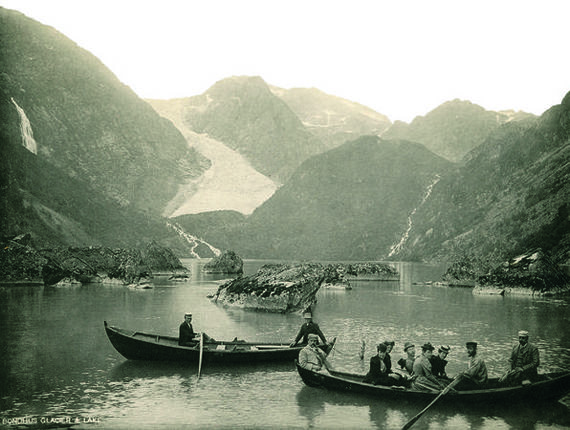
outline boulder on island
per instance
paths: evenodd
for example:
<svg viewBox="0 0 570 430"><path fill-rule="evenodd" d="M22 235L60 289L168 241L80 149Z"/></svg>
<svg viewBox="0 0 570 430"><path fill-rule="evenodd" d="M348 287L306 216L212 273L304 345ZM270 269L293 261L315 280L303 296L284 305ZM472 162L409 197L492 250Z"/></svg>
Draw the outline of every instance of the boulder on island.
<svg viewBox="0 0 570 430"><path fill-rule="evenodd" d="M316 303L316 294L325 279L325 267L317 263L306 263L297 265L279 264L270 264L262 266L256 274L237 278L220 285L215 295L211 297L214 301L226 306L238 307L247 310L285 313L301 311Z"/></svg>
<svg viewBox="0 0 570 430"><path fill-rule="evenodd" d="M210 261L203 266L203 270L205 273L220 274L243 274L243 261L235 252L230 250L226 250L220 255L215 257Z"/></svg>

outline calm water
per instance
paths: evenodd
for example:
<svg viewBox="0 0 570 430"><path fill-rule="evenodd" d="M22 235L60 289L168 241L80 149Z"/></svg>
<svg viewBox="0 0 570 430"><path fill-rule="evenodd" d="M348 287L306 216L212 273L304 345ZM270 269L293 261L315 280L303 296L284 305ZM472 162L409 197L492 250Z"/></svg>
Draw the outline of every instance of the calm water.
<svg viewBox="0 0 570 430"><path fill-rule="evenodd" d="M205 366L198 381L196 365L136 362L127 361L114 350L105 335L103 321L122 327L176 336L184 311L192 311L194 327L218 339L239 339L288 342L295 334L303 320L297 315L280 315L224 309L210 302L205 296L215 291L223 277L201 274L202 261L184 260L194 273L190 282L172 284L163 279L157 279L153 290L131 290L125 287L95 285L64 288L25 287L0 287L0 418L2 427L9 427L9 418L40 423L58 420L79 421L74 428L348 428L368 429L399 428L426 405L397 403L310 388L303 384L291 363L239 367ZM467 363L463 345L466 340L477 340L492 377L501 374L518 329L527 329L540 349L543 371L570 370L569 300L472 296L470 289L413 285L417 282L441 279L442 267L403 263L399 268L402 274L402 282L360 282L351 290L320 290L314 316L327 336L338 338L332 362L335 367L350 371L365 372L377 342L387 339L396 340L393 362L402 355L404 341L452 345L447 372L452 375L466 367ZM413 429L551 429L570 428L570 399L565 397L562 402L542 407L510 408L504 405L491 408L469 408L435 407L414 425ZM253 273L264 262L248 260L245 273ZM362 339L368 344L363 362L357 357Z"/></svg>

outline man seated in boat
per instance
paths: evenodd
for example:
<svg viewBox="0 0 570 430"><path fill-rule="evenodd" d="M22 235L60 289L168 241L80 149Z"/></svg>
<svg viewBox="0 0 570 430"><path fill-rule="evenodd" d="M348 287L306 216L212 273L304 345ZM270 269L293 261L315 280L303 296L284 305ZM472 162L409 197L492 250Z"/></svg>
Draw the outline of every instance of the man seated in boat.
<svg viewBox="0 0 570 430"><path fill-rule="evenodd" d="M391 372L391 370L386 363L385 359L387 354L388 347L385 342L377 345L377 354L371 357L370 362L370 369L363 380L363 382L375 385L383 385L387 386L404 385L404 381L401 375Z"/></svg>
<svg viewBox="0 0 570 430"><path fill-rule="evenodd" d="M300 350L298 360L301 367L311 370L316 371L320 371L324 365L327 369L330 367L330 363L327 362L326 354L323 350L318 347L319 336L316 334L310 333L312 334L308 334L308 344L304 348Z"/></svg>
<svg viewBox="0 0 570 430"><path fill-rule="evenodd" d="M433 356L430 360L432 367L432 373L438 378L445 382L449 382L452 380L447 376L445 368L448 362L446 359L450 351L450 347L446 345L441 345L438 349L438 354Z"/></svg>
<svg viewBox="0 0 570 430"><path fill-rule="evenodd" d="M478 345L477 342L471 341L466 343L467 354L470 360L469 362L468 369L458 374L457 377L462 379L455 385L455 389L459 391L484 389L488 381L488 375L486 365L484 361L477 353L477 349Z"/></svg>
<svg viewBox="0 0 570 430"><path fill-rule="evenodd" d="M439 391L445 388L447 384L445 384L433 375L430 359L433 353L434 347L429 343L427 343L422 346L422 353L414 362L413 370L414 378L412 384L413 389L421 391Z"/></svg>
<svg viewBox="0 0 570 430"><path fill-rule="evenodd" d="M500 378L499 382L509 385L516 385L526 380L532 381L536 381L538 375L537 370L540 363L539 350L535 345L529 342L529 335L528 331L522 330L518 332L519 342L513 348L509 360L509 371Z"/></svg>
<svg viewBox="0 0 570 430"><path fill-rule="evenodd" d="M313 334L317 335L326 346L327 341L318 324L312 321L312 314L309 312L305 312L303 316L305 320L305 323L303 323L294 341L290 344L290 348L296 346L302 338L301 344L305 345L308 344L308 335Z"/></svg>
<svg viewBox="0 0 570 430"><path fill-rule="evenodd" d="M415 355L415 345L410 342L406 342L404 345L404 352L406 353L406 357L402 358L398 360L398 364L402 370L405 370L410 376L413 375L413 366L416 358Z"/></svg>
<svg viewBox="0 0 570 430"><path fill-rule="evenodd" d="M184 318L184 322L182 322L179 328L179 340L178 342L180 346L187 346L194 347L198 345L200 341L200 333L195 333L193 329L192 322L192 313L185 313ZM214 341L214 339L204 333L202 333L204 341Z"/></svg>

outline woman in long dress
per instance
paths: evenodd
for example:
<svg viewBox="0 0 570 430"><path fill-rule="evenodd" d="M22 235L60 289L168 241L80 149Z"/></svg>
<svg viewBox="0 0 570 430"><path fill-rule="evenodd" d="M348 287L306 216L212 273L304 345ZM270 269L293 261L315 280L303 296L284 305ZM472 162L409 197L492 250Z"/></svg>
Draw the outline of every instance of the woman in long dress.
<svg viewBox="0 0 570 430"><path fill-rule="evenodd" d="M414 362L413 369L414 379L412 383L412 388L421 391L431 391L438 392L445 388L446 385L441 382L432 372L432 368L430 360L432 356L434 348L430 343L427 343L422 346L422 354Z"/></svg>

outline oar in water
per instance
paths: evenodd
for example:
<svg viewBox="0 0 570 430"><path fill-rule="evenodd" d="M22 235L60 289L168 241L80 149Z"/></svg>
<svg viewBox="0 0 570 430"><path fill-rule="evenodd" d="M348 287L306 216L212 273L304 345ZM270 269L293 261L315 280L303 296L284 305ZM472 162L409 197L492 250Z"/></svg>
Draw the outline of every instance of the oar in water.
<svg viewBox="0 0 570 430"><path fill-rule="evenodd" d="M197 378L199 381L201 370L202 365L203 349L203 333L200 333L200 342L199 357L198 374L198 378Z"/></svg>
<svg viewBox="0 0 570 430"><path fill-rule="evenodd" d="M421 411L403 426L401 430L407 430L421 418L430 407L434 405L437 401L450 391L462 378L462 374L458 374L454 379L438 396Z"/></svg>

